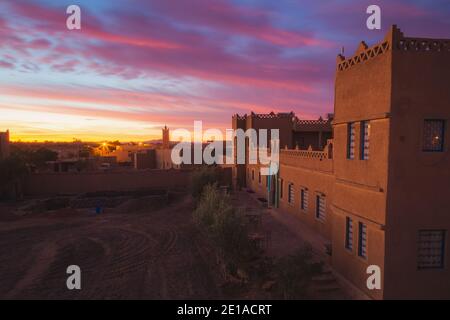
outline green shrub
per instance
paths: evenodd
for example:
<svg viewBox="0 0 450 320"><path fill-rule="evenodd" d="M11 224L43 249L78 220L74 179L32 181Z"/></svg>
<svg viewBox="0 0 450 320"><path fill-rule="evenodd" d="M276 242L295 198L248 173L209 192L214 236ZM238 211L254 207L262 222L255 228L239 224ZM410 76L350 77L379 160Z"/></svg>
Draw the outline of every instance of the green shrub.
<svg viewBox="0 0 450 320"><path fill-rule="evenodd" d="M294 299L305 298L308 289L312 281L313 276L320 274L322 271L322 263L316 263L312 262L312 247L308 244L298 250L294 254L280 258L275 264L275 271L278 293L283 299Z"/></svg>
<svg viewBox="0 0 450 320"><path fill-rule="evenodd" d="M241 214L235 210L231 204L228 196L223 194L217 187L217 184L205 186L201 197L193 214L194 220L207 229L209 235L216 245L230 270L236 270L238 266L242 267L252 256L254 251L248 238L248 233Z"/></svg>
<svg viewBox="0 0 450 320"><path fill-rule="evenodd" d="M191 189L192 195L197 202L202 194L203 190L207 185L211 185L218 182L219 178L215 168L211 167L203 167L192 172L191 179Z"/></svg>
<svg viewBox="0 0 450 320"><path fill-rule="evenodd" d="M248 238L248 231L245 223L241 215L232 208L228 208L230 209L218 211L215 217L215 222L212 227L212 236L217 246L221 249L223 256L230 265L236 267L238 266L243 267L251 258L254 251L252 246Z"/></svg>
<svg viewBox="0 0 450 320"><path fill-rule="evenodd" d="M231 206L219 192L216 184L208 184L203 188L203 192L200 199L197 204L197 207L194 211L193 216L195 221L200 224L210 229L215 223L216 216L224 211L229 212L233 209Z"/></svg>

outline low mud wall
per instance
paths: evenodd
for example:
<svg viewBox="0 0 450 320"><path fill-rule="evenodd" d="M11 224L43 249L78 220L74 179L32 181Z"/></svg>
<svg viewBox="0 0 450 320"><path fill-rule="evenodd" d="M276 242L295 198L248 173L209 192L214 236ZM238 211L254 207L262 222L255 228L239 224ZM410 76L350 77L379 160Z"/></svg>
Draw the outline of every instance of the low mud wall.
<svg viewBox="0 0 450 320"><path fill-rule="evenodd" d="M191 170L138 170L134 171L130 170L125 172L91 172L69 173L43 173L33 174L26 178L23 187L23 191L26 196L48 196L60 194L78 194L90 192L111 191L130 191L144 189L186 189L189 187Z"/></svg>

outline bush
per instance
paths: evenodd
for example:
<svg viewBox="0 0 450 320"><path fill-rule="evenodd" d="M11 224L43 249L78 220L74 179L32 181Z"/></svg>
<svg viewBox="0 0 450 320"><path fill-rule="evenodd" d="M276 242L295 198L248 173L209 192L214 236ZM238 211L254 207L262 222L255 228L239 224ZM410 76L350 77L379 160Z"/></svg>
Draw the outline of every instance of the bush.
<svg viewBox="0 0 450 320"><path fill-rule="evenodd" d="M193 214L194 220L198 223L210 229L216 222L216 216L232 212L232 206L226 200L218 191L216 183L212 185L208 184L203 188L203 192L195 210Z"/></svg>
<svg viewBox="0 0 450 320"><path fill-rule="evenodd" d="M219 179L218 175L215 168L209 167L203 167L196 170L192 173L191 180L191 189L192 195L197 202L202 194L203 190L207 185L211 185L215 183L218 183Z"/></svg>
<svg viewBox="0 0 450 320"><path fill-rule="evenodd" d="M238 266L242 266L251 258L254 251L248 238L248 234L247 229L241 215L231 206L229 197L218 190L217 184L205 186L201 197L193 214L195 221L206 228L209 235L216 245L220 252L222 257L227 264L229 270L236 270Z"/></svg>
<svg viewBox="0 0 450 320"><path fill-rule="evenodd" d="M301 248L292 255L280 258L275 265L275 274L278 292L283 299L296 299L303 298L307 295L307 291L312 281L313 276L320 274L322 271L322 263L316 263L312 262L312 247L308 244Z"/></svg>
<svg viewBox="0 0 450 320"><path fill-rule="evenodd" d="M235 269L239 266L245 269L245 267L253 255L254 250L248 237L248 231L241 215L236 212L231 208L230 210L219 211L215 218L215 222L212 227L212 235L216 244L220 249L224 259L225 259L231 268Z"/></svg>
<svg viewBox="0 0 450 320"><path fill-rule="evenodd" d="M16 146L12 146L11 151L11 158L16 159L14 160L21 161L31 166L40 167L45 166L46 162L51 161L55 161L58 157L58 153L49 149L42 147L36 150Z"/></svg>

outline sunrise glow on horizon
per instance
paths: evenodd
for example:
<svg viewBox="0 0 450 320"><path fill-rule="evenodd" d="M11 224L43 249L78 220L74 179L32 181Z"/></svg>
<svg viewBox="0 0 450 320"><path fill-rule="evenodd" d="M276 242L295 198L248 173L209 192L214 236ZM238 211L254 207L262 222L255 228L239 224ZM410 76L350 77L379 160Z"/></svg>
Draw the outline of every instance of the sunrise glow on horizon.
<svg viewBox="0 0 450 320"><path fill-rule="evenodd" d="M11 130L11 141L102 141L106 140L145 141L161 138L161 127L192 129L194 121L201 120L206 128L230 128L232 114L279 112L293 111L301 118L310 120L333 111L334 76L336 56L345 47L345 56L351 56L362 39L372 45L382 39L390 25L398 24L406 34L427 37L448 37L450 5L449 1L377 1L383 10L382 30L373 31L364 28L366 16L365 9L371 1L348 0L307 3L299 1L283 1L223 0L166 1L162 0L117 2L107 1L76 1L82 11L82 30L67 30L65 23L67 2L42 0L22 1L5 0L0 3L0 131Z"/></svg>

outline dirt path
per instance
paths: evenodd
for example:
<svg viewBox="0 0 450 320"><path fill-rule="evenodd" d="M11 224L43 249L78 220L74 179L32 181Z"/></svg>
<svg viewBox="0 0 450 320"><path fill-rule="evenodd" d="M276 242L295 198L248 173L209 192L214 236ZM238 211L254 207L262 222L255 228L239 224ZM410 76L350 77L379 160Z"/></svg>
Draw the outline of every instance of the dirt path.
<svg viewBox="0 0 450 320"><path fill-rule="evenodd" d="M120 214L115 213L96 215L89 213L53 213L0 221L0 298L25 299L207 299L218 299L223 298L215 269L212 251L199 234L191 220L192 204L186 200L156 212ZM70 291L66 287L67 274L65 269L70 265L79 265L82 273L81 281L82 289Z"/></svg>

